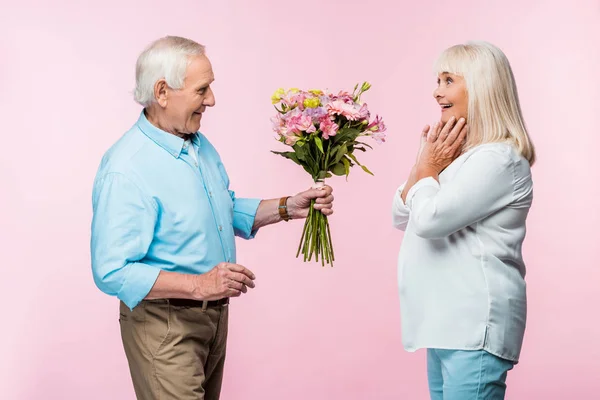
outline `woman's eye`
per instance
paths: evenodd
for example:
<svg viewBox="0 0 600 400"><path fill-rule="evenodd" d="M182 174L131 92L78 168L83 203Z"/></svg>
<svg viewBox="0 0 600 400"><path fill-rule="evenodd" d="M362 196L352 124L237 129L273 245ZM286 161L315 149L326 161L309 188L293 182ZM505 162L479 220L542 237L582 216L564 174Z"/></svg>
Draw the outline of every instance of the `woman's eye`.
<svg viewBox="0 0 600 400"><path fill-rule="evenodd" d="M448 85L452 83L453 83L453 82L452 78L447 78L446 80L446 84Z"/></svg>

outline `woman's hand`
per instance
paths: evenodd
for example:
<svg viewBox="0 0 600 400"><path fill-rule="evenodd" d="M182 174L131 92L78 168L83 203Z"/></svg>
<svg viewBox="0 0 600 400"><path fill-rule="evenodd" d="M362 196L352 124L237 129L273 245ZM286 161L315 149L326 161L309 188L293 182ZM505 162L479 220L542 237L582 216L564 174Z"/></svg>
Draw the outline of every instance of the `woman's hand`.
<svg viewBox="0 0 600 400"><path fill-rule="evenodd" d="M449 121L443 126L440 122L436 123L433 129L424 129L423 133L426 138L422 138L422 144L418 156L416 167L432 170L439 174L461 154L463 145L467 134L467 126L465 121L462 117L457 123L455 117L451 117Z"/></svg>
<svg viewBox="0 0 600 400"><path fill-rule="evenodd" d="M421 133L420 147L417 156L416 163L412 169L407 182L401 194L401 197L404 203L408 192L417 181L426 177L431 176L438 180L438 175L442 171L461 154L467 131L465 120L461 118L457 124L454 116L442 127L439 122L434 125L433 130L427 124Z"/></svg>

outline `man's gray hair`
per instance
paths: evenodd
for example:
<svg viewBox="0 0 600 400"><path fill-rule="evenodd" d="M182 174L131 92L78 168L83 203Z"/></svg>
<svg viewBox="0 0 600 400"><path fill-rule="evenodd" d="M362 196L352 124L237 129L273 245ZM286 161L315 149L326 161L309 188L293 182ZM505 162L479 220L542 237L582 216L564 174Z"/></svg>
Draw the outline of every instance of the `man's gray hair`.
<svg viewBox="0 0 600 400"><path fill-rule="evenodd" d="M139 56L136 65L136 85L134 93L134 100L146 108L156 100L154 96L154 87L157 81L164 78L168 86L174 89L182 89L184 82L187 68L191 57L204 55L205 51L205 47L197 42L182 37L172 36L167 36L151 43Z"/></svg>

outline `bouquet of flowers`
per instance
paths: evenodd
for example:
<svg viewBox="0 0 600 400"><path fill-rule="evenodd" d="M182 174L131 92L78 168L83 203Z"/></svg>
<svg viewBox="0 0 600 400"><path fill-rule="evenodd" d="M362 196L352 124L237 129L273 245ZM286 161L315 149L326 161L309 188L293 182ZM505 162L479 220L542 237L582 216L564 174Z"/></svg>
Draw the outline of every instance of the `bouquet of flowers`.
<svg viewBox="0 0 600 400"><path fill-rule="evenodd" d="M372 86L365 81L361 86L357 84L351 94L343 91L335 95L321 90L304 91L297 89L278 89L271 98L277 113L272 119L274 131L278 134L277 139L293 149L285 152L272 151L303 167L311 175L316 187L323 187L325 179L334 175L348 177L351 167L358 165L366 172L373 175L366 166L360 164L355 155L356 150L364 152L371 146L361 141L363 137L369 137L380 143L385 141L385 124L379 116L370 121L370 113L366 103L361 102L361 95ZM296 257L302 252L305 262L311 260L313 253L318 263L320 255L323 267L327 263L333 266L334 255L329 224L326 216L315 210L313 201L303 231Z"/></svg>

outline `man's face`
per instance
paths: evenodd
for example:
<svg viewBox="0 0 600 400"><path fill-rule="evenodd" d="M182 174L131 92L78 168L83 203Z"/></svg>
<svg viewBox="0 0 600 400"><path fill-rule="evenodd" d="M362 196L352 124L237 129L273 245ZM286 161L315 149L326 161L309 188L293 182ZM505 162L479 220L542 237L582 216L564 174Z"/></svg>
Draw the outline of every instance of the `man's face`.
<svg viewBox="0 0 600 400"><path fill-rule="evenodd" d="M202 116L207 107L211 107L215 105L215 98L210 85L214 80L214 76L211 64L205 55L192 57L187 68L183 88L176 90L171 88L167 88L167 99L164 109L165 114L173 130L182 136L190 135L195 133L200 129Z"/></svg>

